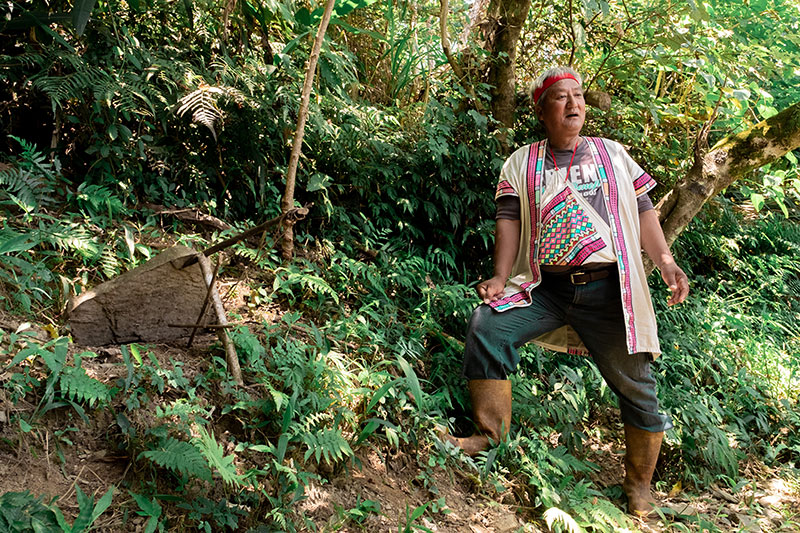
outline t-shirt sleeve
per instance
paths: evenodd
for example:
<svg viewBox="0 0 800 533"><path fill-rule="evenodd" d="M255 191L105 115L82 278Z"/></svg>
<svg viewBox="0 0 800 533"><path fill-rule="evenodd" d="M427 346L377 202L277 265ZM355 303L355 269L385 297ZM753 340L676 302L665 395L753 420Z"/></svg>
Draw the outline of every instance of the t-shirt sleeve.
<svg viewBox="0 0 800 533"><path fill-rule="evenodd" d="M496 201L496 220L504 219L511 220L521 220L521 209L518 197L509 195L499 197Z"/></svg>
<svg viewBox="0 0 800 533"><path fill-rule="evenodd" d="M637 198L653 189L657 184L655 180L633 160L627 152L625 152L625 158L629 174L632 177L635 194Z"/></svg>
<svg viewBox="0 0 800 533"><path fill-rule="evenodd" d="M654 206L651 199L647 193L643 193L637 197L638 213L642 213L654 209ZM498 219L499 217L499 208L498 210Z"/></svg>

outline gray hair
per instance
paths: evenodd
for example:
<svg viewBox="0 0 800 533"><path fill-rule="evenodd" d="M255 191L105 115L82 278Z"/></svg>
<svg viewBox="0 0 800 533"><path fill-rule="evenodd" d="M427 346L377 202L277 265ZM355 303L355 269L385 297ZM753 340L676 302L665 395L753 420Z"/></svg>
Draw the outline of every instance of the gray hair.
<svg viewBox="0 0 800 533"><path fill-rule="evenodd" d="M545 71L537 78L532 82L529 88L529 93L530 101L537 105L534 101L534 95L535 91L542 87L547 79L554 76L561 76L565 74L569 74L575 77L577 81L580 85L583 85L583 81L581 75L576 71L570 67L556 66ZM549 88L542 93L539 102L546 95L549 90Z"/></svg>

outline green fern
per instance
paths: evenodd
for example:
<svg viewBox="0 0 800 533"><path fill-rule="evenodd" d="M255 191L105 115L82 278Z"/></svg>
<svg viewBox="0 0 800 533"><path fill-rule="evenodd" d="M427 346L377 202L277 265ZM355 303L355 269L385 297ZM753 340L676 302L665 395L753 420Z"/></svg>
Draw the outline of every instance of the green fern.
<svg viewBox="0 0 800 533"><path fill-rule="evenodd" d="M73 223L57 221L49 227L40 222L39 230L32 232L33 238L39 242L45 243L63 251L77 253L85 259L96 258L101 252L101 247L96 241L94 235L84 226Z"/></svg>
<svg viewBox="0 0 800 533"><path fill-rule="evenodd" d="M211 467L217 471L225 482L232 485L242 485L243 481L241 476L239 475L233 462L235 457L232 455L225 456L223 448L217 441L212 433L210 434L201 427L197 427L199 437L194 439L195 444L206 459Z"/></svg>
<svg viewBox="0 0 800 533"><path fill-rule="evenodd" d="M84 99L87 91L95 91L99 88L108 86L112 80L111 76L101 68L87 64L80 60L71 66L76 68L75 72L59 75L38 77L32 81L33 87L45 93L50 97L53 108L63 108L64 104L74 100Z"/></svg>
<svg viewBox="0 0 800 533"><path fill-rule="evenodd" d="M205 481L211 481L211 471L206 460L197 448L190 443L167 436L160 444L157 449L142 452L139 457L145 457L161 467L166 468L180 475L195 477Z"/></svg>
<svg viewBox="0 0 800 533"><path fill-rule="evenodd" d="M347 457L352 457L354 454L348 442L337 429L326 428L321 430L316 433L305 433L301 435L301 439L308 448L303 458L307 460L313 455L318 463L322 457L328 465L333 461L340 461Z"/></svg>
<svg viewBox="0 0 800 533"><path fill-rule="evenodd" d="M182 398L174 401L165 407L156 406L156 417L161 418L176 417L185 422L189 422L195 419L197 415L210 416L207 409L195 404L191 403L186 399Z"/></svg>
<svg viewBox="0 0 800 533"><path fill-rule="evenodd" d="M85 371L82 367L65 367L62 371L59 381L62 395L71 400L83 403L88 402L89 406L93 407L96 403L100 405L106 405L110 400L110 391L103 383L87 375Z"/></svg>
<svg viewBox="0 0 800 533"><path fill-rule="evenodd" d="M27 212L31 212L43 207L56 204L52 194L61 169L57 159L50 163L46 155L38 151L36 145L14 136L8 136L21 146L22 152L12 161L10 166L0 171L0 200L6 197Z"/></svg>
<svg viewBox="0 0 800 533"><path fill-rule="evenodd" d="M182 116L191 111L193 122L207 126L216 142L217 134L215 128L215 124L222 121L224 117L222 110L217 106L220 98L232 99L243 104L244 98L238 90L228 87L220 87L210 86L201 82L197 89L182 97L178 102L177 115Z"/></svg>
<svg viewBox="0 0 800 533"><path fill-rule="evenodd" d="M280 268L275 270L276 276L272 286L275 291L280 290L291 293L290 287L294 285L299 285L305 289L307 293L319 295L329 295L337 305L339 302L338 293L322 278L310 273L307 269L299 272L293 264L288 268ZM281 276L276 274L282 271L289 272L285 279Z"/></svg>
<svg viewBox="0 0 800 533"><path fill-rule="evenodd" d="M105 245L100 256L100 266L105 276L110 279L119 274L120 270L119 260L118 260L116 251L113 245Z"/></svg>

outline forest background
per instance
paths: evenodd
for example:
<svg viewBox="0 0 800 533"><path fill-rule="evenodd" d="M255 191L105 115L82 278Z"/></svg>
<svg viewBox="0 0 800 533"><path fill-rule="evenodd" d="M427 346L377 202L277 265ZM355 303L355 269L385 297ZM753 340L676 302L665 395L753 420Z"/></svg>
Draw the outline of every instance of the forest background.
<svg viewBox="0 0 800 533"><path fill-rule="evenodd" d="M12 0L1 5L0 152L0 451L4 459L0 531L166 530L247 531L343 530L478 531L458 499L500 502L517 517L519 530L612 530L640 528L621 512L621 490L597 464L621 438L615 401L594 367L577 358L526 347L515 383L511 440L473 461L435 439L438 426L468 432L468 403L459 370L464 327L477 299L471 287L491 272L494 185L508 150L542 137L523 92L538 72L557 64L572 64L583 74L591 96L584 133L617 139L660 184L654 192L675 255L693 284L690 300L675 310L666 308L667 292L657 273L650 278L664 353L656 365L660 400L675 422L663 449L656 486L662 495L694 503L663 516L662 527L675 530L798 529L800 437L800 231L798 227L800 116L800 9L793 0L707 1L502 0L441 3L418 0L338 0L318 58L293 203L311 206L308 217L294 226L292 258L283 259L279 232L237 244L220 255L227 307L238 325L230 331L244 369L244 387L231 380L221 346L212 342L191 350L137 343L106 349L74 345L65 314L68 300L179 243L199 249L279 214L306 66L323 7L294 0L100 0L69 3ZM390 466L404 456L414 497L393 507L366 492L330 503L323 514L306 505L338 479L350 479L374 456ZM108 475L82 476L81 462L102 451ZM721 505L704 514L695 499L708 491L725 496ZM764 499L766 482L778 482L789 499ZM30 481L40 467L51 484L40 490Z"/></svg>

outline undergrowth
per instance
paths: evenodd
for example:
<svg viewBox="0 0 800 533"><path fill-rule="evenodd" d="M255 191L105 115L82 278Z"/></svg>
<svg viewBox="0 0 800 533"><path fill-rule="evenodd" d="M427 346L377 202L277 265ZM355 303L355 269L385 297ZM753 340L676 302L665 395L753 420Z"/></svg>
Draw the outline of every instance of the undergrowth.
<svg viewBox="0 0 800 533"><path fill-rule="evenodd" d="M432 505L407 514L407 523L433 511L437 498L431 471L456 467L475 479L480 491L517 506L525 517L558 527L605 531L632 524L620 509L620 488L599 486L585 442L599 434L598 419L616 425L615 400L592 365L580 358L524 347L522 367L513 382L515 406L509 441L473 461L434 438L441 424L464 431L468 404L459 375L462 331L476 300L470 287L453 281L460 258L442 249L414 250L374 226L354 239L333 244L323 239L306 249L306 257L281 266L276 256L239 244L229 252L231 274L244 267L272 273L269 279L251 279L250 307L276 306L284 311L278 322L237 326L232 332L248 386L238 389L227 374L221 349L213 349L208 365L189 379L180 362L159 360L147 346L121 346L120 379L103 383L84 369L96 353L71 351L70 340L51 327L49 342L24 327L1 334L2 392L18 410L11 421L35 448L40 445L50 411L73 412L75 428L99 410L111 411L114 423L106 438L136 465L135 472L97 502L86 496L80 508L89 519L113 497L131 513L147 518L147 531L193 528L204 530L298 531L315 527L298 507L311 483L323 483L346 470L359 467L359 450L404 451L416 456ZM800 231L777 216L744 224L724 198L693 223L675 248L692 281L692 298L679 308L666 308L666 291L656 273L651 279L664 353L655 364L661 403L676 425L668 434L658 483L664 491L679 483L698 490L713 483L735 490L748 483L740 465L756 459L770 466L796 469L800 454L798 399L800 387L797 338ZM8 258L47 270L51 276L29 277L29 284L6 285L6 306L24 313L27 303L45 305L53 298L34 294L48 291L50 280L69 271L54 271L53 244L42 239L45 213L27 210L28 222L5 226L14 233L2 256L4 276L13 275ZM7 493L8 509L27 520L57 521L60 510L57 504L18 493ZM61 249L71 268L80 270L87 259L77 248ZM379 513L378 507L368 505L358 512ZM355 520L360 514L343 514L342 520ZM88 529L90 523L77 517L75 523ZM71 446L65 435L60 446Z"/></svg>

